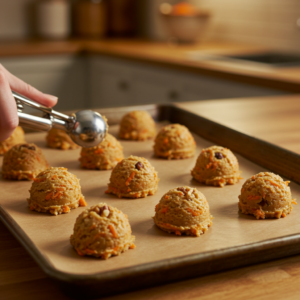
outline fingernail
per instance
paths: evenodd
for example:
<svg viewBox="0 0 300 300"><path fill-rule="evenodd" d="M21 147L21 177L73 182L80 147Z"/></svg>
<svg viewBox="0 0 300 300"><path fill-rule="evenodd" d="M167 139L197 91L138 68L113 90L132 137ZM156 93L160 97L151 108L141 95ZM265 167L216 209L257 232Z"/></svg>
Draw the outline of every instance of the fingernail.
<svg viewBox="0 0 300 300"><path fill-rule="evenodd" d="M54 101L57 101L58 99L58 97L48 94L45 94L48 98Z"/></svg>

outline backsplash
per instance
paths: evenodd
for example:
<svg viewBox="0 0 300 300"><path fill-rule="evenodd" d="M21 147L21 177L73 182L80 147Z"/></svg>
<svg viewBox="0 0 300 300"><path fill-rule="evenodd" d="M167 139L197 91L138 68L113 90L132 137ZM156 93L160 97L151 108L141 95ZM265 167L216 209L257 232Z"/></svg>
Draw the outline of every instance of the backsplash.
<svg viewBox="0 0 300 300"><path fill-rule="evenodd" d="M212 15L210 22L205 35L205 40L213 40L230 41L262 45L268 46L279 49L296 52L300 53L300 28L296 26L296 20L300 18L300 0L188 0L193 4L211 11ZM30 15L30 6L36 0L0 0L0 40L17 39L26 38L30 33L31 18ZM154 39L161 40L165 40L169 37L160 17L158 11L159 4L167 1L165 0L137 0L137 2L143 12L141 20L145 23L143 27L143 34ZM175 0L170 0L166 2L175 3L180 1Z"/></svg>
<svg viewBox="0 0 300 300"><path fill-rule="evenodd" d="M212 16L204 38L206 40L215 40L239 42L268 46L273 48L300 53L300 28L296 26L296 20L300 18L300 0L189 0L189 2L201 8L206 9L211 11ZM168 1L162 0L142 0L148 3L147 12L145 18L148 22L146 32L149 37L161 40L166 40L168 35L158 12L159 5L164 2L175 3L180 2L175 0Z"/></svg>

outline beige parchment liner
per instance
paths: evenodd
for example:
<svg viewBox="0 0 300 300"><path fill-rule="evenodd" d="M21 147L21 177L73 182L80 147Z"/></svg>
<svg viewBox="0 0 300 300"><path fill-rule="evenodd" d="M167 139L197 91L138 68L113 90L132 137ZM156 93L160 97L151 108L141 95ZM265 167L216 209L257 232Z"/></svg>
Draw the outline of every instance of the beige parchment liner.
<svg viewBox="0 0 300 300"><path fill-rule="evenodd" d="M65 151L46 148L45 133L26 134L26 141L35 143L42 148L46 158L51 166L60 167L65 167L80 179L83 194L89 206L104 202L116 207L128 215L133 233L136 237L136 249L127 251L121 255L104 261L99 259L79 256L70 245L69 238L72 233L75 219L85 208L77 208L66 214L55 216L48 214L34 212L29 210L26 199L29 195L28 190L33 182L21 181L5 181L0 178L0 204L20 226L44 256L48 258L55 268L66 273L79 274L92 274L104 272L161 260L247 244L300 232L299 211L300 205L294 207L292 213L285 218L277 219L257 220L252 216L239 214L237 205L241 187L245 180L254 174L267 170L248 161L237 154L243 178L239 183L222 188L203 185L193 180L190 171L194 166L196 159L202 148L206 148L214 144L194 135L198 147L195 157L182 160L166 160L153 157L153 141L140 142L128 141L121 141L124 148L124 156L134 155L144 157L149 160L156 170L160 179L158 191L155 195L140 199L119 199L112 195L105 194L111 171L87 170L81 168L78 160L80 149ZM152 218L155 206L164 193L175 187L184 185L194 187L200 190L206 197L209 203L211 213L214 217L212 227L201 237L177 236L164 232L155 226ZM294 183L290 183L292 196L300 202L300 187ZM115 126L110 128L110 133L116 136L119 129ZM2 167L2 157L0 163Z"/></svg>

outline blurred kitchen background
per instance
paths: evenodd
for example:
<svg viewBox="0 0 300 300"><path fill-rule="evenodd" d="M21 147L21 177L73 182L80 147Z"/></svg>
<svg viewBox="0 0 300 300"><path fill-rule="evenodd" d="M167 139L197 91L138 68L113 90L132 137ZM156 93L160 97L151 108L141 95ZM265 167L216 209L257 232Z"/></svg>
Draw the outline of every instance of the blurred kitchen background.
<svg viewBox="0 0 300 300"><path fill-rule="evenodd" d="M205 67L200 65L197 73L197 61L188 63L186 53L206 49L218 50L225 46L226 50L231 45L243 45L243 50L249 46L272 50L300 56L300 0L192 0L188 1L140 0L39 0L0 0L0 62L11 72L42 91L56 95L60 100L56 108L60 110L77 109L91 107L106 107L168 102L283 94L296 91L269 84L257 84L259 80L236 80L222 69L222 76L213 76L217 73L204 72ZM170 25L170 15L195 16L203 23L188 25L182 23ZM172 64L169 60L163 63L167 52L174 54L178 53ZM145 58L134 59L134 54L138 47ZM275 76L280 69L269 71L265 69L265 73ZM80 45L80 51L70 50L73 44ZM83 51L86 42L93 42L86 48L95 50ZM184 38L189 32L191 36L196 25L196 35ZM37 52L41 45L43 50L48 46L48 51ZM253 77L253 68L249 67L249 74ZM127 58L123 51L132 52ZM264 69L257 70L258 74L264 73ZM112 46L113 53L108 52ZM148 50L152 56L150 60ZM177 10L172 11L175 6Z"/></svg>

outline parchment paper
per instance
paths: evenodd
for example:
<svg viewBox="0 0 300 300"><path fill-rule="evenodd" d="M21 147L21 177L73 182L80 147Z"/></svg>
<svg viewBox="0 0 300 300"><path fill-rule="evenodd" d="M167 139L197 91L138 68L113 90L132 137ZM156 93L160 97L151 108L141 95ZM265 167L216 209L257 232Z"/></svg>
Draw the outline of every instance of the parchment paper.
<svg viewBox="0 0 300 300"><path fill-rule="evenodd" d="M20 226L44 256L48 258L55 268L66 273L79 274L92 274L109 271L156 261L237 246L292 234L300 232L299 211L299 206L294 206L292 213L285 218L265 220L257 220L253 217L239 214L237 204L241 188L245 180L257 173L266 170L237 155L239 161L243 179L238 184L226 186L222 188L205 186L193 180L190 171L194 166L201 149L213 145L194 134L198 149L194 158L180 160L166 160L153 157L153 141L140 142L122 141L125 157L132 155L141 156L147 158L157 171L160 179L158 191L155 195L139 199L119 199L112 195L105 194L111 171L86 170L81 169L78 161L80 150L71 150L65 151L45 148L45 133L26 134L26 141L36 143L43 151L50 165L58 167L63 166L76 175L80 180L83 194L89 206L94 205L100 202L105 202L118 208L128 215L133 233L136 237L136 249L127 251L119 256L104 260L88 257L80 257L71 246L69 240L76 218L85 208L77 208L66 214L55 216L48 214L29 211L26 200L29 196L29 192L32 182L28 181L7 181L0 178L0 204ZM162 231L155 226L153 220L155 206L161 198L169 189L185 185L197 188L206 196L209 203L211 212L214 218L212 227L203 235L199 237L176 236ZM290 183L293 197L300 201L300 189L298 184ZM110 127L110 133L116 136L118 126ZM0 163L2 167L2 157Z"/></svg>

